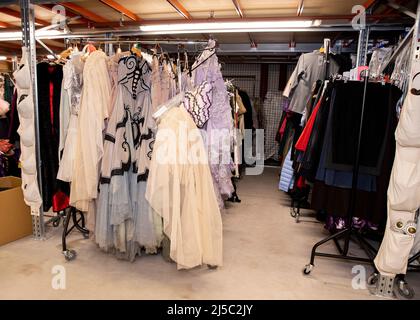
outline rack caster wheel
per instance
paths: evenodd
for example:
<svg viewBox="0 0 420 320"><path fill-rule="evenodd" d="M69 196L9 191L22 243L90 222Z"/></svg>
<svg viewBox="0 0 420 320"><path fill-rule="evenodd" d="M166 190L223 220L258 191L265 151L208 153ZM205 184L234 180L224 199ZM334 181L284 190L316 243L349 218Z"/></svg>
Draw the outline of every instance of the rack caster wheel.
<svg viewBox="0 0 420 320"><path fill-rule="evenodd" d="M408 283L403 280L397 280L397 282L395 285L395 290L394 292L396 295L405 299L413 299L415 293L412 287L409 286Z"/></svg>
<svg viewBox="0 0 420 320"><path fill-rule="evenodd" d="M210 264L207 265L208 269L213 270L217 269L219 267L215 265L208 265Z"/></svg>
<svg viewBox="0 0 420 320"><path fill-rule="evenodd" d="M295 222L298 223L300 222L300 214L296 214L295 217Z"/></svg>
<svg viewBox="0 0 420 320"><path fill-rule="evenodd" d="M74 260L76 257L77 256L76 251L72 250L67 250L63 252L63 254L66 260L69 261Z"/></svg>
<svg viewBox="0 0 420 320"><path fill-rule="evenodd" d="M58 227L60 224L61 219L56 219L58 220L53 221L52 225L54 226L52 227Z"/></svg>
<svg viewBox="0 0 420 320"><path fill-rule="evenodd" d="M303 272L305 275L309 275L313 269L314 267L315 266L311 264L307 264L303 270Z"/></svg>
<svg viewBox="0 0 420 320"><path fill-rule="evenodd" d="M89 233L83 233L83 237L86 239L89 239Z"/></svg>
<svg viewBox="0 0 420 320"><path fill-rule="evenodd" d="M367 282L368 286L375 286L377 283L379 279L379 275L378 273L374 273L368 278Z"/></svg>
<svg viewBox="0 0 420 320"><path fill-rule="evenodd" d="M291 217L295 218L296 217L296 213L294 209L292 208L291 207L290 212Z"/></svg>

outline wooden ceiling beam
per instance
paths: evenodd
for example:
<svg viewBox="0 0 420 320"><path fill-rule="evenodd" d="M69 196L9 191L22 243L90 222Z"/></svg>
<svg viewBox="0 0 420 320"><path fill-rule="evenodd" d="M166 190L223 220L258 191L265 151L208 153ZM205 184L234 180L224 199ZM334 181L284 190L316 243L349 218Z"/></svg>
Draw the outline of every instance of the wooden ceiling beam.
<svg viewBox="0 0 420 320"><path fill-rule="evenodd" d="M4 8L0 8L0 13L2 13L16 18L21 19L21 13L18 11L5 7ZM37 18L35 18L35 23L38 24L45 26L51 25L50 24L50 23L44 20Z"/></svg>
<svg viewBox="0 0 420 320"><path fill-rule="evenodd" d="M18 28L18 27L12 24L5 22L0 21L0 28L8 28L12 29L14 28Z"/></svg>
<svg viewBox="0 0 420 320"><path fill-rule="evenodd" d="M232 2L239 17L242 19L244 18L244 15L243 10L239 2L239 0L232 0ZM257 44L254 39L250 33L247 33L248 38L250 43L251 48L257 48Z"/></svg>
<svg viewBox="0 0 420 320"><path fill-rule="evenodd" d="M135 21L139 22L143 20L142 19L134 13L125 7L113 0L98 0L102 3L106 5L120 13L132 20Z"/></svg>
<svg viewBox="0 0 420 320"><path fill-rule="evenodd" d="M240 18L243 18L244 16L243 11L239 2L239 0L232 0L232 2L234 6L236 11Z"/></svg>
<svg viewBox="0 0 420 320"><path fill-rule="evenodd" d="M301 16L303 12L304 6L304 0L300 0L298 5L297 12L297 16Z"/></svg>
<svg viewBox="0 0 420 320"><path fill-rule="evenodd" d="M71 2L60 2L61 5L77 14L82 16L87 19L96 22L108 22L110 21L106 19L89 10Z"/></svg>
<svg viewBox="0 0 420 320"><path fill-rule="evenodd" d="M182 16L186 19L192 19L192 17L189 12L185 9L179 1L175 0L167 0L168 3Z"/></svg>
<svg viewBox="0 0 420 320"><path fill-rule="evenodd" d="M17 43L5 42L0 42L0 50L4 49L5 50L16 50L14 51L21 49L22 45ZM61 47L50 45L47 44L48 47L55 52L59 53L60 52L64 49L64 45ZM38 44L37 45L37 52L38 50L41 52L48 52L43 47Z"/></svg>

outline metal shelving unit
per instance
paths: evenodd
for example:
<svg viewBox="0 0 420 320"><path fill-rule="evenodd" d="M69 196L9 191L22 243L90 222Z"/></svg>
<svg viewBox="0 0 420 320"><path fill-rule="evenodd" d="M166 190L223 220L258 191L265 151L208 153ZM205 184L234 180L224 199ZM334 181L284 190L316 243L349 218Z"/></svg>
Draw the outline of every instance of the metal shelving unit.
<svg viewBox="0 0 420 320"><path fill-rule="evenodd" d="M21 11L22 39L22 45L28 48L29 58L29 65L31 77L33 101L34 107L35 136L36 152L36 161L38 185L41 197L42 199L42 182L40 173L42 165L40 150L39 115L38 100L37 77L37 70L35 28L35 14L33 5L30 0L20 0ZM35 239L40 240L45 239L45 225L42 204L38 211L34 212L31 212L32 216L33 235Z"/></svg>

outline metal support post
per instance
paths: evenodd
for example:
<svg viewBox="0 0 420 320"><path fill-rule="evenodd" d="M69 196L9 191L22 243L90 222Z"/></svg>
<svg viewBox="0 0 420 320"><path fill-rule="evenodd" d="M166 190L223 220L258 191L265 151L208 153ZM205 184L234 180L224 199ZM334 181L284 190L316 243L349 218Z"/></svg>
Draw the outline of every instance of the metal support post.
<svg viewBox="0 0 420 320"><path fill-rule="evenodd" d="M112 43L110 42L106 43L105 44L105 53L109 56L113 55L114 53L114 48ZM106 39L107 38L111 39L112 38L112 34L111 33L107 33L106 35Z"/></svg>
<svg viewBox="0 0 420 320"><path fill-rule="evenodd" d="M36 155L38 186L42 198L42 196L41 165L42 167L40 152L39 114L38 105L37 78L36 42L35 35L35 19L34 8L30 0L20 0L22 28L22 45L28 48L28 56L31 79L32 91L34 107L35 137ZM44 212L43 214L42 205L37 212L31 212L32 216L33 234L36 240L41 240L45 238Z"/></svg>

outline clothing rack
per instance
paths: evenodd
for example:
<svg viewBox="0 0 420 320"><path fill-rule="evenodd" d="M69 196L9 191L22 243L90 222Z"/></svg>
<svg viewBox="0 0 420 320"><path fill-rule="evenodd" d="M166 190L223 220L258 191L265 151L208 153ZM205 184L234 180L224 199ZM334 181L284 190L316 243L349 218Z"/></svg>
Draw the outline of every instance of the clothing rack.
<svg viewBox="0 0 420 320"><path fill-rule="evenodd" d="M303 273L306 275L310 274L314 267L315 256L332 258L342 260L350 260L373 264L373 260L376 255L377 251L363 236L353 225L353 218L355 215L355 210L360 163L361 145L362 134L365 109L366 97L369 74L367 69L364 75L364 84L362 104L360 119L360 123L358 129L358 134L356 148L356 153L353 165L352 183L347 220L347 227L340 231L316 243L313 247L311 252L310 263L305 266ZM349 255L350 240L355 240L365 252L368 258ZM334 254L319 252L317 252L318 247L333 240L333 241L339 253L340 254ZM344 244L342 247L338 240L344 238ZM327 54L328 50L324 47Z"/></svg>
<svg viewBox="0 0 420 320"><path fill-rule="evenodd" d="M291 201L290 214L292 218L294 218L296 223L300 222L301 213L301 209L308 209L308 201L310 190L309 188L306 188L301 191L300 190L295 194L291 195L292 199ZM331 44L331 40L328 38L324 38L323 44L323 48L325 67L325 73L324 80L328 80L329 68L330 64ZM322 92L322 85L320 89Z"/></svg>
<svg viewBox="0 0 420 320"><path fill-rule="evenodd" d="M62 239L62 251L64 256L67 261L70 261L76 258L76 251L67 248L67 243L66 241L67 237L73 230L75 228L80 231L85 239L89 238L89 230L86 229L85 218L83 212L80 211L73 207L69 207L64 210L64 217ZM73 221L73 225L69 228L70 219ZM77 218L78 213L80 216L80 218Z"/></svg>
<svg viewBox="0 0 420 320"><path fill-rule="evenodd" d="M362 235L353 225L353 218L355 215L355 209L357 193L358 179L360 165L361 143L366 99L367 85L369 76L367 71L364 75L364 85L362 105L360 119L360 124L358 128L358 135L356 147L356 153L353 165L352 183L347 220L347 227L340 231L320 241L313 246L311 254L310 263L305 266L303 273L306 275L310 274L314 266L315 256L325 257L343 260L350 260L363 262L372 264L377 251ZM365 252L368 258L349 255L350 240L355 240ZM339 254L334 254L319 252L317 252L317 248L332 240L338 249ZM338 241L338 240L344 238L344 243L343 248Z"/></svg>
<svg viewBox="0 0 420 320"><path fill-rule="evenodd" d="M198 44L203 44L203 45L207 44L207 41L193 40L180 39L180 40L175 39L161 40L163 39L147 40L127 40L116 38L71 38L69 42L80 43L103 43L110 44L108 43L115 44L167 44L178 45L184 45L191 44L189 45Z"/></svg>
<svg viewBox="0 0 420 320"><path fill-rule="evenodd" d="M73 207L69 207L48 222L52 222L53 226L58 226L62 217L63 219L62 248L62 252L66 260L70 261L76 258L77 254L75 250L69 249L67 247L67 236L75 229L82 233L84 238L89 238L89 231L86 227L84 213ZM206 45L208 42L200 41L176 40L148 40L144 41L140 40L125 40L109 38L84 38L78 39L71 38L73 39L66 39L66 46L73 43L80 44L123 44L151 44L155 45L166 44L178 45L178 51L181 45L190 44L188 45L197 44ZM236 184L232 180L235 190L235 191L231 198L227 200L234 202L240 202L240 200L236 193ZM49 48L42 42L38 41L45 49L55 56ZM71 220L74 224L70 227L69 227ZM206 58L203 62L207 60Z"/></svg>
<svg viewBox="0 0 420 320"><path fill-rule="evenodd" d="M231 197L227 199L227 201L235 203L240 203L241 201L238 195L237 196L237 191L236 180L239 180L240 176L240 169L238 168L239 173L238 171L239 176L237 178L234 174L231 179L234 188L234 192L233 192ZM228 87L228 90L233 90L233 96L234 104L232 112L233 110L233 117L235 120L236 123L236 111L235 113L237 101L236 94L237 89L238 89L231 81L233 81L234 80L230 80L230 84L231 86ZM234 130L237 130L237 128L234 128Z"/></svg>

